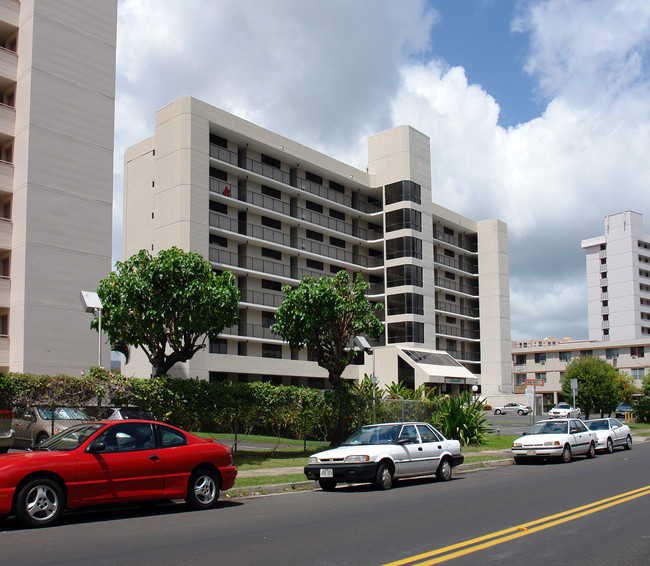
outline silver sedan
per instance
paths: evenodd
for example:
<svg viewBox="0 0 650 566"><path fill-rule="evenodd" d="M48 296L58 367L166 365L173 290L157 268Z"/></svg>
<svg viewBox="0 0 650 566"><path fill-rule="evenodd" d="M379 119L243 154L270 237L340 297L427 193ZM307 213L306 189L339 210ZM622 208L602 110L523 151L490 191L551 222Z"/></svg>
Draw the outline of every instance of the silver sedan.
<svg viewBox="0 0 650 566"><path fill-rule="evenodd" d="M494 409L494 414L496 415L512 413L515 413L519 415L528 415L531 411L531 407L517 402L511 402L513 403L508 403L502 406L496 407Z"/></svg>
<svg viewBox="0 0 650 566"><path fill-rule="evenodd" d="M598 419L592 419L584 421L587 427L598 435L598 441L596 449L611 454L615 447L621 447L627 450L632 449L632 440L630 427L614 418L600 418Z"/></svg>

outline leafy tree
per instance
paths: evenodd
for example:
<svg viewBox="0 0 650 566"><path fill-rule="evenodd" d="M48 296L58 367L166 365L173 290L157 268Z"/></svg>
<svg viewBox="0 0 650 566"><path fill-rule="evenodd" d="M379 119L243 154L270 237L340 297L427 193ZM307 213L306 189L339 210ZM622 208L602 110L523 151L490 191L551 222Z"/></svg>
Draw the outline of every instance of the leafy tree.
<svg viewBox="0 0 650 566"><path fill-rule="evenodd" d="M143 350L153 367L155 376L164 376L176 363L190 360L205 344L207 338L215 338L222 330L238 322L238 303L241 297L240 291L236 288L234 275L227 271L220 275L216 274L209 263L199 254L188 252L173 247L152 256L145 249L123 262L118 262L110 276L99 283L97 292L103 303L102 326L112 344L129 345ZM97 329L98 321L93 320L92 327Z"/></svg>
<svg viewBox="0 0 650 566"><path fill-rule="evenodd" d="M618 404L623 402L631 404L632 400L632 395L637 392L636 389L633 378L625 371L618 371L617 374L617 384L619 391L619 395Z"/></svg>
<svg viewBox="0 0 650 566"><path fill-rule="evenodd" d="M642 383L642 390L643 394L647 397L650 397L650 373L646 373L643 378Z"/></svg>
<svg viewBox="0 0 650 566"><path fill-rule="evenodd" d="M597 357L589 356L574 359L567 367L561 382L564 399L572 399L572 394L570 384L570 379L577 378L578 388L576 399L577 405L581 407L585 414L585 418L589 418L590 413L600 412L602 417L606 413L611 413L619 403L621 396L621 381L616 369L605 361Z"/></svg>
<svg viewBox="0 0 650 566"><path fill-rule="evenodd" d="M275 314L275 322L271 327L271 331L280 336L288 343L292 350L299 350L305 347L315 352L318 365L327 370L331 387L339 397L339 408L338 423L333 436L333 444L342 441L346 433L344 409L345 403L344 398L348 393L340 376L356 354L349 346L355 336L364 334L373 337L381 335L383 331L383 325L374 314L375 309L381 309L384 305L373 305L366 297L369 286L359 273L352 283L346 271L339 271L335 276L318 278L304 277L297 287L283 286L285 297Z"/></svg>

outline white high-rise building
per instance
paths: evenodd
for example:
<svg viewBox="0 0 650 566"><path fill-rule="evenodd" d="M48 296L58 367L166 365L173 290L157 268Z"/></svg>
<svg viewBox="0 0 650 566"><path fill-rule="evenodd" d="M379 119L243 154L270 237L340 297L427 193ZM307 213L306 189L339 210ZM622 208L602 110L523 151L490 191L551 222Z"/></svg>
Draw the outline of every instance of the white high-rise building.
<svg viewBox="0 0 650 566"><path fill-rule="evenodd" d="M431 179L430 138L406 125L369 137L367 170L359 170L193 98L184 96L157 111L155 134L130 148L125 153L123 258L127 258L144 248L154 253L175 246L204 255L216 269L233 271L242 294L240 325L225 330L220 337L186 364L177 364L172 371L175 376L238 381L267 380L277 383L324 387L327 375L305 351L295 352L269 329L282 298L282 284L297 285L302 276L327 276L345 268L352 276L360 272L371 285L369 299L384 303L385 335L373 344L375 354L346 369L343 378L357 379L374 371L382 384L401 381L411 388L425 384L445 393L467 390L479 381L483 395L511 392L507 229L498 219L477 222L434 204L435 180ZM134 351L124 373L146 378L152 369L143 353Z"/></svg>
<svg viewBox="0 0 650 566"><path fill-rule="evenodd" d="M88 328L92 317L81 310L80 290L95 290L100 279L109 275L111 267L111 236L117 0L0 0L0 371L79 375L82 370L98 363L98 334ZM108 365L109 349L106 345L104 359Z"/></svg>
<svg viewBox="0 0 650 566"><path fill-rule="evenodd" d="M609 341L634 340L650 337L650 236L644 233L642 215L631 210L604 217L605 235L581 241L586 253L589 339L594 340Z"/></svg>

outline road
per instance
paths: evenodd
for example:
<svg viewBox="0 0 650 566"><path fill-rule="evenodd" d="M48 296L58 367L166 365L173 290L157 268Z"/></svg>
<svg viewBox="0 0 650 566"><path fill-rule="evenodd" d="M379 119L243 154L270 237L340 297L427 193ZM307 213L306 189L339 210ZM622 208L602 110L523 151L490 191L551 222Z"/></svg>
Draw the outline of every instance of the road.
<svg viewBox="0 0 650 566"><path fill-rule="evenodd" d="M21 529L12 518L0 524L0 564L84 566L88 564L129 565L227 564L282 565L382 565L390 563L421 565L441 562L456 565L525 564L529 566L554 564L595 565L650 564L650 533L647 526L650 518L650 442L636 445L632 451L620 451L591 460L580 458L569 464L538 464L497 468L456 475L449 483L421 480L400 481L394 489L382 493L366 485L341 487L334 492L313 491L235 500L224 499L216 510L190 513L183 504L163 505L153 509L134 507L68 513L60 526L38 530ZM402 561L420 554L427 555L420 559ZM467 543L450 551L446 547ZM628 497L603 501L624 494Z"/></svg>

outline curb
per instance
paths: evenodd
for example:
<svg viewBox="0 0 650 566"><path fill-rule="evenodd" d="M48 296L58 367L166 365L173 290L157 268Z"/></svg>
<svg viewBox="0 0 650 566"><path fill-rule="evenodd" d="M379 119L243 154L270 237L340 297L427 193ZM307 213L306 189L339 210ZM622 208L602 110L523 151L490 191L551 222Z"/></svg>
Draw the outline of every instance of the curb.
<svg viewBox="0 0 650 566"><path fill-rule="evenodd" d="M309 480L297 482L280 484L272 484L256 486L250 486L243 488L232 488L224 493L224 498L234 500L272 495L295 493L320 489L317 482ZM514 458L505 458L503 459L462 464L454 468L454 473L465 473L483 470L491 468L514 465Z"/></svg>

